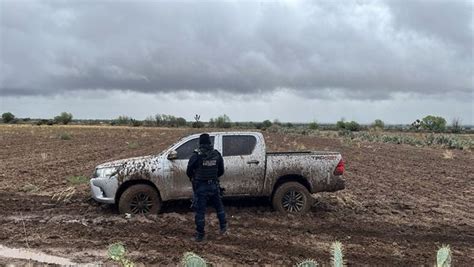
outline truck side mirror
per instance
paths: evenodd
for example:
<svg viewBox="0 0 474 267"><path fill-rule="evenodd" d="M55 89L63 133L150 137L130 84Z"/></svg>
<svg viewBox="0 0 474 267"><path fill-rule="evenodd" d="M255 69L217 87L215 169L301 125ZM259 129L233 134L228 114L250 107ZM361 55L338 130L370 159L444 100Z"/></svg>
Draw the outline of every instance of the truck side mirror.
<svg viewBox="0 0 474 267"><path fill-rule="evenodd" d="M178 158L178 156L177 151L174 150L170 152L167 157L168 160L173 160Z"/></svg>

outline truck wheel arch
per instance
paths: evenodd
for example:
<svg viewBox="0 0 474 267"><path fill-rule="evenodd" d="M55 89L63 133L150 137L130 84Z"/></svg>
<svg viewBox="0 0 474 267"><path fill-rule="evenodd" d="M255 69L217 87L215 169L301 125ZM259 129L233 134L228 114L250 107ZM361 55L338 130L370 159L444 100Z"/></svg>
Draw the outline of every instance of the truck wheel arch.
<svg viewBox="0 0 474 267"><path fill-rule="evenodd" d="M288 175L284 175L278 178L272 189L271 199L273 199L274 194L277 188L281 185L287 182L297 182L301 184L306 187L306 189L310 192L312 191L311 188L310 184L306 178L301 175L295 174L290 174Z"/></svg>
<svg viewBox="0 0 474 267"><path fill-rule="evenodd" d="M143 184L148 185L155 189L157 192L160 199L161 201L161 196L160 192L154 183L148 180L142 179L132 179L134 180L129 180L122 183L119 187L115 195L115 201L116 205L118 205L120 198L124 191L131 186L139 184Z"/></svg>

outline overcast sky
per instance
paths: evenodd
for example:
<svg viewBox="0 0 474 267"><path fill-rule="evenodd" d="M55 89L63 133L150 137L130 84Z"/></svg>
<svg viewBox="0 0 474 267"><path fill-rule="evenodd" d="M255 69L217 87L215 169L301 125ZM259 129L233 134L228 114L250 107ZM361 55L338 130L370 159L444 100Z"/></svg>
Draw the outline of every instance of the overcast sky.
<svg viewBox="0 0 474 267"><path fill-rule="evenodd" d="M261 121L265 119L301 122L308 121L333 122L341 118L367 123L379 118L389 123L409 123L428 114L439 115L447 119L460 118L464 124L474 124L473 2L468 0L331 1L105 1L87 0L65 1L0 0L0 112L10 111L19 117L51 117L62 111L71 112L77 118L114 118L120 115L128 115L138 119L158 113L172 114L191 120L196 113L205 120L225 113L234 121Z"/></svg>

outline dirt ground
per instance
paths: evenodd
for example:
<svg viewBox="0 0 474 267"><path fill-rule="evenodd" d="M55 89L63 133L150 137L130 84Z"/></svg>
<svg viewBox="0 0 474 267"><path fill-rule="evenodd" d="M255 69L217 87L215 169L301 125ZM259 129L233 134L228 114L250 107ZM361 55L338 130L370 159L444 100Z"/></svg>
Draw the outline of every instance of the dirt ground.
<svg viewBox="0 0 474 267"><path fill-rule="evenodd" d="M292 265L305 258L313 258L325 264L330 261L330 243L338 239L344 244L347 263L352 266L365 265L416 266L434 264L436 248L448 243L453 251L453 266L472 266L474 260L474 155L469 151L455 151L447 157L443 149L423 148L401 145L370 143L348 143L341 140L300 135L284 135L273 133L264 133L270 151L300 150L330 150L342 152L346 162L346 189L340 192L320 194L310 213L302 216L282 215L273 211L266 199L253 199L242 201L226 201L230 227L230 235L221 239L216 234L218 227L215 215L207 216L208 237L206 242L198 244L190 240L194 230L193 214L187 201L167 203L160 215L140 216L126 219L111 206L100 205L90 200L88 184L73 185L65 179L71 176L90 176L95 165L109 160L158 153L180 137L196 131L192 129L171 129L112 127L4 126L0 128L0 244L9 247L30 247L53 255L67 257L76 262L107 262L106 251L108 245L120 241L125 244L133 262L148 264L177 264L184 252L193 251L213 263L246 264L273 264ZM63 140L58 136L67 132L71 140ZM0 258L0 265L17 261ZM62 200L67 192L71 201Z"/></svg>

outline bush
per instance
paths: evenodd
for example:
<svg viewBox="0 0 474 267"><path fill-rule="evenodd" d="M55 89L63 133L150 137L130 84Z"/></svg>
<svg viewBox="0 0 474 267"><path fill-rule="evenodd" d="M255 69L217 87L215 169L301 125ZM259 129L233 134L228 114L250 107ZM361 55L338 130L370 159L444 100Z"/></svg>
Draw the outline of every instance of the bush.
<svg viewBox="0 0 474 267"><path fill-rule="evenodd" d="M352 122L346 122L345 125L345 129L346 129L350 131L359 131L361 129L360 125L356 122L354 121L350 121Z"/></svg>
<svg viewBox="0 0 474 267"><path fill-rule="evenodd" d="M196 114L194 118L195 121L193 122L192 127L195 128L200 128L204 127L204 123L200 121L200 115Z"/></svg>
<svg viewBox="0 0 474 267"><path fill-rule="evenodd" d="M314 122L309 123L308 128L312 130L317 130L319 128L319 124L318 126L317 122L313 121Z"/></svg>
<svg viewBox="0 0 474 267"><path fill-rule="evenodd" d="M342 130L346 128L346 121L345 123L344 119L342 119L338 121L337 120L336 127L338 130Z"/></svg>
<svg viewBox="0 0 474 267"><path fill-rule="evenodd" d="M127 116L123 115L120 116L116 119L113 121L113 125L130 125L131 121L131 118Z"/></svg>
<svg viewBox="0 0 474 267"><path fill-rule="evenodd" d="M155 122L155 121L154 117L150 116L146 117L142 124L147 127L152 127L156 125Z"/></svg>
<svg viewBox="0 0 474 267"><path fill-rule="evenodd" d="M7 112L2 114L2 119L4 123L8 123L12 122L15 118L15 117L11 112Z"/></svg>
<svg viewBox="0 0 474 267"><path fill-rule="evenodd" d="M56 123L61 123L65 125L66 125L70 122L71 122L73 117L71 113L63 112L61 114L53 118Z"/></svg>
<svg viewBox="0 0 474 267"><path fill-rule="evenodd" d="M262 127L267 128L271 127L272 126L272 122L270 120L266 120L262 122Z"/></svg>
<svg viewBox="0 0 474 267"><path fill-rule="evenodd" d="M175 127L184 126L186 125L186 121L184 118L180 117L176 117L172 115L160 114L156 114L155 117L156 124L157 126L166 127Z"/></svg>
<svg viewBox="0 0 474 267"><path fill-rule="evenodd" d="M130 118L130 122L133 127L138 127L142 125L142 122L138 120L136 120L132 118L131 120Z"/></svg>
<svg viewBox="0 0 474 267"><path fill-rule="evenodd" d="M210 120L210 125L211 127L222 128L229 128L233 125L231 125L231 121L229 117L228 116L224 114L224 115L218 117Z"/></svg>
<svg viewBox="0 0 474 267"><path fill-rule="evenodd" d="M460 133L462 129L461 122L462 121L458 118L454 118L452 121L451 127L451 131L454 133Z"/></svg>
<svg viewBox="0 0 474 267"><path fill-rule="evenodd" d="M426 130L437 132L441 132L446 130L446 121L444 118L437 116L427 115L429 116L424 117L421 122L421 128L425 129Z"/></svg>
<svg viewBox="0 0 474 267"><path fill-rule="evenodd" d="M59 136L60 139L63 140L69 140L71 139L71 135L68 133L61 133Z"/></svg>
<svg viewBox="0 0 474 267"><path fill-rule="evenodd" d="M376 119L372 125L373 128L380 129L384 129L384 122L382 120L378 119Z"/></svg>

